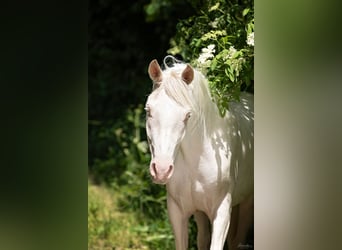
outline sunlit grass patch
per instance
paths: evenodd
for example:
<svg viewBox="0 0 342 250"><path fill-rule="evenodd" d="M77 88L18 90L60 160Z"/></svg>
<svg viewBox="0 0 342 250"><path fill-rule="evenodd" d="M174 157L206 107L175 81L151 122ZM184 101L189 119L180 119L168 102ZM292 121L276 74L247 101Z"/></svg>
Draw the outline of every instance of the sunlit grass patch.
<svg viewBox="0 0 342 250"><path fill-rule="evenodd" d="M125 249L149 249L145 243L138 229L142 226L138 222L134 213L130 212L123 212L118 210L117 201L118 194L117 194L108 188L103 186L96 186L90 183L88 186L88 249L93 250L99 250L114 249L118 250Z"/></svg>
<svg viewBox="0 0 342 250"><path fill-rule="evenodd" d="M95 185L88 182L88 250L132 250L163 249L165 250L174 249L174 240L170 224L167 218L165 204L165 210L156 209L160 213L156 213L154 218L149 217L143 212L135 207L133 202L129 208L128 205L122 206L122 199L127 199L127 194L124 187L117 191L105 185Z"/></svg>

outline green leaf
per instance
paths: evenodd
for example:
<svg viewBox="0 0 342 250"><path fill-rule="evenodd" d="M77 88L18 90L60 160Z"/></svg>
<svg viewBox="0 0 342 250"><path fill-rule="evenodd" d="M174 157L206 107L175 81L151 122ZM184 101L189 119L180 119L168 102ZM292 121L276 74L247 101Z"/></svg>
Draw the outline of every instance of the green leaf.
<svg viewBox="0 0 342 250"><path fill-rule="evenodd" d="M243 10L242 15L245 16L249 13L250 9L248 8L247 8Z"/></svg>
<svg viewBox="0 0 342 250"><path fill-rule="evenodd" d="M213 11L218 9L220 5L220 2L217 3L209 9L209 12Z"/></svg>
<svg viewBox="0 0 342 250"><path fill-rule="evenodd" d="M229 69L231 68L226 68L224 69L226 76L229 76L230 74Z"/></svg>
<svg viewBox="0 0 342 250"><path fill-rule="evenodd" d="M199 38L196 42L195 47L200 47L200 46L202 42L201 38L200 40Z"/></svg>
<svg viewBox="0 0 342 250"><path fill-rule="evenodd" d="M216 69L217 65L217 60L218 59L214 58L211 63L210 68L210 70L214 71Z"/></svg>
<svg viewBox="0 0 342 250"><path fill-rule="evenodd" d="M234 75L230 74L228 75L230 80L232 81L230 82L234 82L235 80Z"/></svg>

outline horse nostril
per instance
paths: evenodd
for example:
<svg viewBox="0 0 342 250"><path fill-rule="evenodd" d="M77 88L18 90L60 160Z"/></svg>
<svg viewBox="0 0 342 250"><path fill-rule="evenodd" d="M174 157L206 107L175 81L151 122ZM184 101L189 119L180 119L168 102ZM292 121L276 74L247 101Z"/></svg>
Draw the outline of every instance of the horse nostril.
<svg viewBox="0 0 342 250"><path fill-rule="evenodd" d="M173 165L170 165L168 171L167 170L167 175L168 175L172 172L173 168Z"/></svg>
<svg viewBox="0 0 342 250"><path fill-rule="evenodd" d="M154 177L156 177L157 174L156 165L154 162L151 164L151 175Z"/></svg>

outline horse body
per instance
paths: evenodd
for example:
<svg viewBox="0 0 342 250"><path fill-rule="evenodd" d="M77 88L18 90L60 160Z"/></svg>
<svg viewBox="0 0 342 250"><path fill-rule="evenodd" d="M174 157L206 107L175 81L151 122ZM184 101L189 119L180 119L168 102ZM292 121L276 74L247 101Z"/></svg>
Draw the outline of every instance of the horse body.
<svg viewBox="0 0 342 250"><path fill-rule="evenodd" d="M184 64L179 64L162 72L156 61L152 61L149 68L149 73L156 87L149 97L146 105L148 112L146 127L151 149L152 157L150 168L151 175L155 182L161 184L166 184L168 212L175 236L177 250L187 249L188 243L188 218L194 214L198 229L198 235L197 239L198 249L222 249L227 236L231 218L232 207L248 199L253 192L253 97L249 95L242 95L240 103L231 103L231 111L223 119L211 99L206 80L201 73Z"/></svg>

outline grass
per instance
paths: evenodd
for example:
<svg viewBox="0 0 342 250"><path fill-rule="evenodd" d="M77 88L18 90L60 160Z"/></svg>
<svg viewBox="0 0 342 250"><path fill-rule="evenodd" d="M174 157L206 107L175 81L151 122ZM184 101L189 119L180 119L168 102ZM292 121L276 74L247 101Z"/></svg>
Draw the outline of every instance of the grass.
<svg viewBox="0 0 342 250"><path fill-rule="evenodd" d="M89 184L88 189L88 250L105 250L113 249L117 250L130 249L149 249L139 236L139 231L135 230L141 226L137 223L137 219L134 213L130 212L125 212L119 211L117 203L118 198L118 194L114 192L107 187L103 186L96 186L92 184Z"/></svg>
<svg viewBox="0 0 342 250"><path fill-rule="evenodd" d="M88 250L134 250L157 249L174 249L172 232L167 218L160 218L148 219L138 212L140 211L135 212L130 209L124 209L120 208L119 202L125 195L121 192L116 192L112 189L103 185L95 185L89 182L88 185Z"/></svg>

